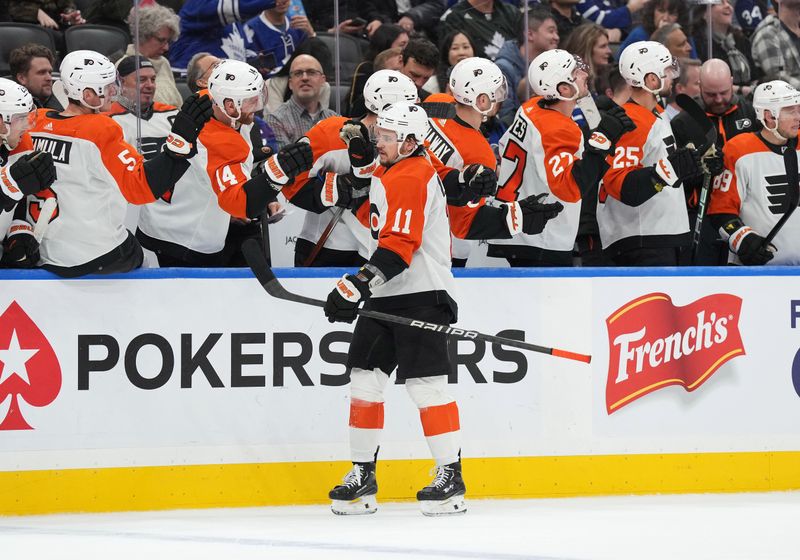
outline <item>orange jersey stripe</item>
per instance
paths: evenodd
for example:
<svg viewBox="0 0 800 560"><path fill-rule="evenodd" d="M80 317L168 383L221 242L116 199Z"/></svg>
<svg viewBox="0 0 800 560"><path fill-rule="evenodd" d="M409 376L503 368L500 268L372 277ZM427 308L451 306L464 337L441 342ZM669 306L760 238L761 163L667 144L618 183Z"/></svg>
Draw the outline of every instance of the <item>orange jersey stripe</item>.
<svg viewBox="0 0 800 560"><path fill-rule="evenodd" d="M457 431L460 429L459 414L457 404L454 400L453 402L447 404L422 408L419 411L424 434L427 437L434 436Z"/></svg>

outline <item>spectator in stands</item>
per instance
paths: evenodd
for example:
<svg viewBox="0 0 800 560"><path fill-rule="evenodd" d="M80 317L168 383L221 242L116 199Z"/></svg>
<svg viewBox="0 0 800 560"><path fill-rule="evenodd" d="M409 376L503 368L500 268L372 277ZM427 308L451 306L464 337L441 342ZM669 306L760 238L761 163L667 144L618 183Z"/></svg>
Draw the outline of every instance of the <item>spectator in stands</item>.
<svg viewBox="0 0 800 560"><path fill-rule="evenodd" d="M595 91L600 95L604 95L610 99L616 104L621 106L627 102L630 98L631 90L630 86L622 76L617 66L615 66L605 75L596 76L594 87Z"/></svg>
<svg viewBox="0 0 800 560"><path fill-rule="evenodd" d="M9 2L8 12L12 21L35 24L40 25L52 35L58 52L65 54L63 31L68 27L85 23L80 11L76 9L76 5L73 0L24 0L20 1Z"/></svg>
<svg viewBox="0 0 800 560"><path fill-rule="evenodd" d="M438 36L437 26L440 18L445 9L445 3L441 0L409 0L397 2L397 0L376 0L375 4L378 9L378 20L384 24L391 23L397 23L409 34L415 33L427 35L430 39ZM370 37L380 28L373 24L367 26L367 32Z"/></svg>
<svg viewBox="0 0 800 560"><path fill-rule="evenodd" d="M363 89L367 79L375 72L374 61L378 54L390 48L405 48L409 40L409 35L400 25L382 25L370 36L368 48L361 63L357 66L351 79L351 86L343 111L344 116L357 117L366 113L363 96Z"/></svg>
<svg viewBox="0 0 800 560"><path fill-rule="evenodd" d="M763 20L766 16L775 14L774 2L770 0L736 0L734 9L737 21L743 32L748 38L752 38L752 34L756 28Z"/></svg>
<svg viewBox="0 0 800 560"><path fill-rule="evenodd" d="M402 49L398 47L394 47L381 52L375 57L374 66L376 72L383 69L389 69L399 71L402 67Z"/></svg>
<svg viewBox="0 0 800 560"><path fill-rule="evenodd" d="M574 29L568 38L563 44L563 48L569 52L580 57L590 70L590 78L608 72L612 57L612 52L609 45L608 31L601 26L593 23L586 23ZM598 93L592 89L591 94ZM591 88L594 82L589 81Z"/></svg>
<svg viewBox="0 0 800 560"><path fill-rule="evenodd" d="M209 52L220 58L227 58L235 60L245 61L248 57L249 46L246 42L243 23L275 5L275 0L186 0L178 14L180 21L180 35L170 49L169 58L174 71L184 72L189 60L195 53L202 51Z"/></svg>
<svg viewBox="0 0 800 560"><path fill-rule="evenodd" d="M287 15L291 0L276 0L275 6L265 10L258 16L248 21L245 25L247 37L252 39L250 47L255 56L248 58L248 62L259 70L265 78L274 75L286 64L298 45L309 37L315 37L316 33L305 15L293 15L290 19Z"/></svg>
<svg viewBox="0 0 800 560"><path fill-rule="evenodd" d="M471 39L464 32L458 31L453 31L444 37L439 46L439 65L435 76L429 79L424 88L432 93L449 93L448 84L450 73L454 65L461 60L474 56L474 46Z"/></svg>
<svg viewBox="0 0 800 560"><path fill-rule="evenodd" d="M529 63L544 51L557 48L559 41L559 37L556 22L550 10L543 6L530 9L528 13L528 29L526 37L524 25L520 25L520 29L516 40L508 41L502 47L495 61L503 73L509 86L508 95L500 110L499 117L506 125L510 125L521 103L528 99L527 76ZM525 89L525 94L521 97L517 95L517 88Z"/></svg>
<svg viewBox="0 0 800 560"><path fill-rule="evenodd" d="M37 107L55 109L62 112L63 107L53 94L53 80L52 75L54 59L54 55L46 46L30 43L12 50L9 55L9 63L11 75L14 80L25 87L31 94Z"/></svg>
<svg viewBox="0 0 800 560"><path fill-rule="evenodd" d="M433 76L437 69L439 55L438 50L434 44L425 39L412 39L403 50L402 58L403 64L399 71L408 77L414 82L417 87L420 101L424 101L431 93L423 89L424 84Z"/></svg>
<svg viewBox="0 0 800 560"><path fill-rule="evenodd" d="M669 98L669 102L665 108L664 115L670 121L682 111L675 101L677 95L684 94L697 100L700 98L700 70L701 64L699 60L684 58L678 60L679 75L678 79L674 81L671 94Z"/></svg>
<svg viewBox="0 0 800 560"><path fill-rule="evenodd" d="M443 14L441 19L444 23L443 33L447 34L455 30L464 32L472 39L475 56L486 58L494 61L505 41L516 38L520 15L518 8L500 0L461 0Z"/></svg>
<svg viewBox="0 0 800 560"><path fill-rule="evenodd" d="M302 55L309 55L316 59L321 65L323 71L327 77L333 73L333 60L331 52L323 40L318 37L308 39L298 46L287 64L277 74L266 81L268 95L264 115L272 113L291 97L292 93L289 87L289 71L294 59ZM326 80L321 91L320 101L324 107L330 107L331 88Z"/></svg>
<svg viewBox="0 0 800 560"><path fill-rule="evenodd" d="M761 22L752 35L752 56L756 65L763 73L761 81L782 80L796 88L800 88L800 0L780 0L777 15L769 15Z"/></svg>
<svg viewBox="0 0 800 560"><path fill-rule="evenodd" d="M677 59L686 58L691 58L692 48L681 25L677 23L669 23L661 26L652 35L651 40L658 42L666 46L672 55Z"/></svg>
<svg viewBox="0 0 800 560"><path fill-rule="evenodd" d="M336 116L335 112L323 106L320 102L322 87L326 81L326 77L318 60L309 55L300 55L294 59L290 66L289 77L289 88L292 92L292 96L275 111L267 116L266 120L275 132L277 142L280 147L296 142L316 123L331 116Z"/></svg>
<svg viewBox="0 0 800 560"><path fill-rule="evenodd" d="M178 107L182 106L182 97L176 86L169 60L164 56L179 35L180 20L171 9L156 4L139 7L139 36L138 51L140 55L146 57L151 61L156 72L157 89L155 101ZM134 13L132 9L128 19L131 36L134 37ZM135 54L134 44L129 44L125 54L131 56Z"/></svg>
<svg viewBox="0 0 800 560"><path fill-rule="evenodd" d="M622 43L618 53L618 59L627 46L637 41L649 40L655 31L662 26L671 23L679 23L683 29L689 29L689 15L688 2L684 0L649 0L641 11L641 24L633 29ZM693 47L690 58L698 58Z"/></svg>
<svg viewBox="0 0 800 560"><path fill-rule="evenodd" d="M711 59L702 64L699 75L700 101L708 116L719 132L717 136L717 149L721 151L725 143L735 136L744 132L755 132L761 128L752 105L741 96L734 93L734 84L730 68L723 60ZM719 241L717 233L709 222L703 225L698 252L693 264L700 265L720 265L726 263L728 251L727 243ZM691 116L682 112L672 119L671 124L677 145L685 145L692 140L691 130L696 126ZM697 178L685 184L690 224L693 229L702 178Z"/></svg>
<svg viewBox="0 0 800 560"><path fill-rule="evenodd" d="M208 80L214 67L221 59L207 52L198 52L190 60L187 67L186 81L189 89L193 94L208 87Z"/></svg>
<svg viewBox="0 0 800 560"><path fill-rule="evenodd" d="M577 9L578 0L550 0L550 6L551 12L557 25L560 41L560 45L564 45L568 37L573 30L582 24L589 23L589 20L583 18L580 14Z"/></svg>
<svg viewBox="0 0 800 560"><path fill-rule="evenodd" d="M702 5L696 7L693 19L693 38L699 58L703 61L713 58L725 61L730 68L735 84L744 95L749 94L752 86L759 76L755 76L755 64L752 59L751 46L750 41L741 30L733 27L733 8L729 0L720 0L720 4L712 5L711 10L712 40L712 52L708 54L708 25L706 19L707 7Z"/></svg>
<svg viewBox="0 0 800 560"><path fill-rule="evenodd" d="M609 33L609 39L613 42L619 42L622 36L628 32L632 25L632 15L642 9L646 0L603 0L579 0L577 10L582 17L606 28Z"/></svg>

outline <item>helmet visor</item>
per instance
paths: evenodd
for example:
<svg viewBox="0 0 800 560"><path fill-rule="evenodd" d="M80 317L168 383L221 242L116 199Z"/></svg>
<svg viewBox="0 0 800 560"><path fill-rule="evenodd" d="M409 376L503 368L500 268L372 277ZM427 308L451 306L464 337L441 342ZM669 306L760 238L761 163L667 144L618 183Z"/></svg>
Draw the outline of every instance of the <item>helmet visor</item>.
<svg viewBox="0 0 800 560"><path fill-rule="evenodd" d="M254 113L262 111L266 105L267 97L266 83L262 87L261 92L251 97L247 98L242 101L241 110L242 113Z"/></svg>
<svg viewBox="0 0 800 560"><path fill-rule="evenodd" d="M494 100L497 104L507 99L508 91L508 86L505 77L499 87L495 90L494 95Z"/></svg>
<svg viewBox="0 0 800 560"><path fill-rule="evenodd" d="M37 117L37 113L33 107L28 113L20 113L10 116L9 129L13 131L20 131L20 133L26 132L35 126Z"/></svg>
<svg viewBox="0 0 800 560"><path fill-rule="evenodd" d="M664 77L669 78L673 80L677 80L680 75L680 68L679 64L678 59L673 56L672 59L672 63L664 69Z"/></svg>

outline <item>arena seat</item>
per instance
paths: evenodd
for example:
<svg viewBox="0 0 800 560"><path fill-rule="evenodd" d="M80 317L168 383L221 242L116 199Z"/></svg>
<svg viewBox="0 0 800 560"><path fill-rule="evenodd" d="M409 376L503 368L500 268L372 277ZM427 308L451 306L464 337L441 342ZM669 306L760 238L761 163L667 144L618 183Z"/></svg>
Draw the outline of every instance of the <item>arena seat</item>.
<svg viewBox="0 0 800 560"><path fill-rule="evenodd" d="M118 28L103 25L85 24L68 27L64 34L67 52L84 49L97 51L104 55L109 56L115 53L121 53L125 51L129 42L129 37L125 32Z"/></svg>
<svg viewBox="0 0 800 560"><path fill-rule="evenodd" d="M360 40L347 34L339 34L340 56L340 83L343 85L351 82L354 72L356 68L363 58L363 54ZM335 61L335 36L333 33L319 32L316 37L323 41L329 49L332 56ZM334 84L335 75L327 76L328 83Z"/></svg>
<svg viewBox="0 0 800 560"><path fill-rule="evenodd" d="M0 22L0 54L0 75L7 75L10 73L9 60L10 52L17 47L30 43L34 43L43 45L47 47L54 53L56 52L54 42L52 36L42 27L38 25L15 22Z"/></svg>

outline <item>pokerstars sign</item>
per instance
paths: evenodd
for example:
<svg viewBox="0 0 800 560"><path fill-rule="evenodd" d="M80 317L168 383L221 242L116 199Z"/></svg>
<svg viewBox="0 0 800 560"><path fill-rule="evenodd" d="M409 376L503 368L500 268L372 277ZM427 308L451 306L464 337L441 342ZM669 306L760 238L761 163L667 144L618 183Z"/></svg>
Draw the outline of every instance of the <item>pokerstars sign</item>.
<svg viewBox="0 0 800 560"><path fill-rule="evenodd" d="M0 403L11 397L10 407L0 423L0 430L27 430L34 429L25 419L20 403L24 402L31 406L42 407L51 404L60 393L62 378L59 361L50 343L44 334L16 301L12 302L0 317Z"/></svg>
<svg viewBox="0 0 800 560"><path fill-rule="evenodd" d="M680 385L687 391L696 390L726 362L737 356L745 354L739 330L742 299L730 294L715 294L701 298L685 306L676 306L669 295L662 293L650 293L630 301L612 313L606 320L609 345L609 361L606 388L606 408L609 415L624 406L658 389L672 385Z"/></svg>

